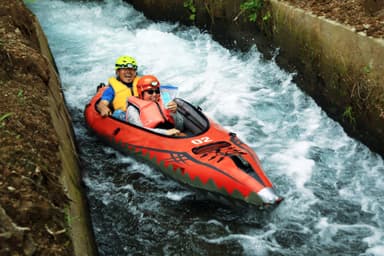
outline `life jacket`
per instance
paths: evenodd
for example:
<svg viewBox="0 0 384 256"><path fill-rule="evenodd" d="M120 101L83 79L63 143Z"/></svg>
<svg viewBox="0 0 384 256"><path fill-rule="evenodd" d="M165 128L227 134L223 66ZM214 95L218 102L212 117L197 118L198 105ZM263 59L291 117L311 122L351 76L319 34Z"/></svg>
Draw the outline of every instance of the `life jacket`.
<svg viewBox="0 0 384 256"><path fill-rule="evenodd" d="M144 127L149 128L173 128L175 123L173 118L171 115L169 110L165 108L162 101L156 102L143 100L133 96L128 98L128 104L131 104L139 110L141 122L142 122ZM128 114L127 117L128 119Z"/></svg>
<svg viewBox="0 0 384 256"><path fill-rule="evenodd" d="M112 107L113 105L114 110L119 110L126 111L127 107L126 102L127 102L127 98L131 96L136 96L138 95L137 88L137 83L140 78L137 75L133 81L132 88L127 87L127 86L120 81L115 78L116 77L111 77L108 82L113 89L115 94L114 98L112 102Z"/></svg>

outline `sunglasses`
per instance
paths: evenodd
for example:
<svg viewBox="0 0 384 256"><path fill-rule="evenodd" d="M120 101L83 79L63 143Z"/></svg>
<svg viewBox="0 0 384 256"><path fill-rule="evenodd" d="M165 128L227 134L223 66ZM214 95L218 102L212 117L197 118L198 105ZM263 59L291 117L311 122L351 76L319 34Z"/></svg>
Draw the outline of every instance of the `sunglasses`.
<svg viewBox="0 0 384 256"><path fill-rule="evenodd" d="M144 91L146 92L150 95L155 94L153 93L160 94L160 89L154 89L156 90L151 89L149 90Z"/></svg>

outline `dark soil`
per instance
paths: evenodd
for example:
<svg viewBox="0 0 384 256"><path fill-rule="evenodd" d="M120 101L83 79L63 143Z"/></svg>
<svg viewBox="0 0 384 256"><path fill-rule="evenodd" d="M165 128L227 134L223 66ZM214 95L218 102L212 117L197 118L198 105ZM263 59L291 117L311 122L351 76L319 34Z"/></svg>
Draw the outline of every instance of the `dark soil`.
<svg viewBox="0 0 384 256"><path fill-rule="evenodd" d="M338 22L342 24L348 25L354 28L356 32L363 32L367 35L377 38L384 38L384 0L284 0L295 6L310 11L315 15L324 17Z"/></svg>
<svg viewBox="0 0 384 256"><path fill-rule="evenodd" d="M33 29L32 22L32 14L26 9L21 0L0 1L0 139L0 255L73 255L72 243L70 239L66 210L68 206L68 200L60 180L62 167L58 152L58 139L53 126L49 110L48 93L48 60L41 55L37 40L36 33Z"/></svg>
<svg viewBox="0 0 384 256"><path fill-rule="evenodd" d="M66 210L68 206L68 200L60 181L61 169L61 161L58 156L58 141L56 133L53 127L48 105L47 66L47 60L40 55L35 32L31 28L31 14L24 6L22 0L0 1L0 131L0 255L73 255L73 248L70 238ZM353 26L358 31L364 32L369 36L384 38L384 0L286 0L294 5L310 11L315 14Z"/></svg>

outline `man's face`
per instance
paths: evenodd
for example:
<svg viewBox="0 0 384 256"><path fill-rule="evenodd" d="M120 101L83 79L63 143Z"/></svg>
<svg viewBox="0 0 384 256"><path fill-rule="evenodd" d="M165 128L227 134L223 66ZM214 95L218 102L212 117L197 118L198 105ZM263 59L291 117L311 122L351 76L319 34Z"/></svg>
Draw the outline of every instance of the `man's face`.
<svg viewBox="0 0 384 256"><path fill-rule="evenodd" d="M116 71L117 75L122 82L127 83L131 83L133 81L136 76L136 71L135 69L127 68L121 68Z"/></svg>

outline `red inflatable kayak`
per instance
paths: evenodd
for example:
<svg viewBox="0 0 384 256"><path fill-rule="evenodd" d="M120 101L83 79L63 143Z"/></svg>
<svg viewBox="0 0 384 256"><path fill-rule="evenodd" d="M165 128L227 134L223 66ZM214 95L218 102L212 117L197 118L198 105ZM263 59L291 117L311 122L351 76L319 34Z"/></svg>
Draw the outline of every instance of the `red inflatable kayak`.
<svg viewBox="0 0 384 256"><path fill-rule="evenodd" d="M178 105L178 111L183 115L186 137L173 137L152 132L148 130L111 117L102 118L96 109L96 105L106 87L100 89L85 108L85 117L87 125L101 138L105 140L108 144L122 152L152 164L157 169L161 170L165 175L190 188L203 192L210 198L232 205L248 205L265 206L279 203L283 199L275 193L272 184L261 168L258 158L254 151L237 137L235 133L229 132L204 115L200 109L181 99L175 99Z"/></svg>

